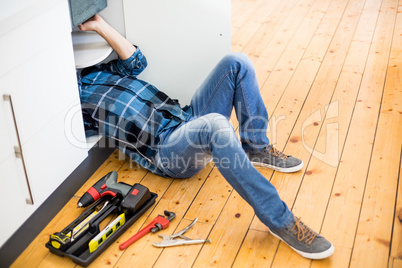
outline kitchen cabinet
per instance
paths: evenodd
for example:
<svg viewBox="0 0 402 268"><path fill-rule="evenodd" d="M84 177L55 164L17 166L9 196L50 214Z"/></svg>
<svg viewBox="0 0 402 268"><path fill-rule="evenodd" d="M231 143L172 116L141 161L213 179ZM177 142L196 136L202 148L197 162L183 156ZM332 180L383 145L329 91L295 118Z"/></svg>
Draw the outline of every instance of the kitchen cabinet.
<svg viewBox="0 0 402 268"><path fill-rule="evenodd" d="M174 99L178 99L183 106L190 104L191 98L210 72L222 58L231 51L231 0L225 0L172 0L168 1L162 0L143 1L139 0L123 0L125 27L126 36L129 41L139 46L142 52L146 55L148 62L148 67L137 77L151 83Z"/></svg>
<svg viewBox="0 0 402 268"><path fill-rule="evenodd" d="M82 116L70 116L80 105L71 37L71 25L68 5L67 1L55 0L57 1L37 0L31 6L27 4L20 12L15 12L1 21L0 42L2 63L0 69L0 183L3 191L0 197L2 221L0 221L0 247L52 193L88 155L88 149L84 146L77 146L77 140L85 141ZM3 27L5 22L13 22L8 30ZM26 19L26 14L31 14L30 18ZM21 21L15 18L21 15ZM74 133L73 137L65 133Z"/></svg>
<svg viewBox="0 0 402 268"><path fill-rule="evenodd" d="M3 191L0 196L2 221L0 221L0 247L56 189L87 156L89 147L85 138L82 119L75 70L75 64L80 67L91 65L103 60L112 50L107 45L94 60L83 59L83 66L79 61L80 55L88 56L88 51L98 47L103 41L96 38L83 48L83 43L76 42L76 60L73 51L71 22L67 0L20 0L15 2L11 1L0 9L0 89L0 183ZM109 2L101 16L133 43L139 45L148 58L149 66L140 77L151 82L174 98L180 99L183 104L188 104L193 93L216 63L230 50L230 0L218 1L175 0L168 2L159 0L155 1L114 0ZM156 19L149 20L150 13ZM80 54L80 47L85 50Z"/></svg>

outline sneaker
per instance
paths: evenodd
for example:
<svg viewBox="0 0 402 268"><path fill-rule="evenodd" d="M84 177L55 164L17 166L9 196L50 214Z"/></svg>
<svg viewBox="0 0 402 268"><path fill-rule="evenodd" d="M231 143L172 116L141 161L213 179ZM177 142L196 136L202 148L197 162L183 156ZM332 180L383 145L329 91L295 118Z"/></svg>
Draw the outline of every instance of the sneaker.
<svg viewBox="0 0 402 268"><path fill-rule="evenodd" d="M327 240L322 236L316 233L306 225L298 218L294 216L294 218L285 229L279 229L269 230L271 234L284 242L295 251L302 256L306 258L313 259L321 259L326 258L333 254L334 250L334 246Z"/></svg>
<svg viewBox="0 0 402 268"><path fill-rule="evenodd" d="M287 155L273 147L272 145L267 145L262 151L254 152L247 153L248 156L252 164L258 166L262 166L270 168L274 170L287 173L299 171L303 168L303 161L297 158Z"/></svg>

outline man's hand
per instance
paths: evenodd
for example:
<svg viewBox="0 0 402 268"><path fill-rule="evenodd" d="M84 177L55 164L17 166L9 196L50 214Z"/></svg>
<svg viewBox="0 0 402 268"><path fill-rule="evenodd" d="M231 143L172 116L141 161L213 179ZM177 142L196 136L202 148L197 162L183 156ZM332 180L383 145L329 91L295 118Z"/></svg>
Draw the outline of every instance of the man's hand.
<svg viewBox="0 0 402 268"><path fill-rule="evenodd" d="M100 30L102 22L103 23L104 23L103 18L97 14L92 17L78 26L78 28L82 31L94 31L98 32Z"/></svg>
<svg viewBox="0 0 402 268"><path fill-rule="evenodd" d="M105 21L104 21L102 17L96 14L92 17L83 23L78 26L80 30L85 31L95 31L106 40L109 44L117 53L120 59L125 60L132 56L135 51L136 51L136 47L132 45L129 41L113 28Z"/></svg>

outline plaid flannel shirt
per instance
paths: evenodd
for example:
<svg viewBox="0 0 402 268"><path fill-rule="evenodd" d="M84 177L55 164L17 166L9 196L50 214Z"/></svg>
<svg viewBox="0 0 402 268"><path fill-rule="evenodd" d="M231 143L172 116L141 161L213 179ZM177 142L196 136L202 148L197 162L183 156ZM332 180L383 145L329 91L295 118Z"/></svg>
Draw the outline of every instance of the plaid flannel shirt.
<svg viewBox="0 0 402 268"><path fill-rule="evenodd" d="M116 141L118 148L132 159L145 168L159 175L166 176L163 172L157 169L153 163L153 159L157 151L159 140L159 135L164 131L177 126L183 122L189 120L191 113L189 105L182 109L179 104L150 84L146 82L136 78L148 65L145 57L138 47L136 52L126 60L117 59L105 64L90 67L77 71L78 81L84 122L87 135L96 133Z"/></svg>

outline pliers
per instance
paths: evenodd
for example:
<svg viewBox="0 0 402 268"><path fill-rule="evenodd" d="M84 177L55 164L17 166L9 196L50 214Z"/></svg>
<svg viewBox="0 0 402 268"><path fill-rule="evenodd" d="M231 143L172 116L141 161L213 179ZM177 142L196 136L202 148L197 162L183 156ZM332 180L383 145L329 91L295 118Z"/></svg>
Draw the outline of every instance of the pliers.
<svg viewBox="0 0 402 268"><path fill-rule="evenodd" d="M183 235L187 231L194 226L198 219L197 217L192 223L185 228L179 232L170 236L169 236L161 234L158 235L164 239L162 241L158 243L154 243L154 241L152 244L157 247L166 247L182 245L195 244L203 243L207 242L211 242L211 239L205 239L207 240L201 239L191 239ZM174 239L178 237L184 238L182 239Z"/></svg>

